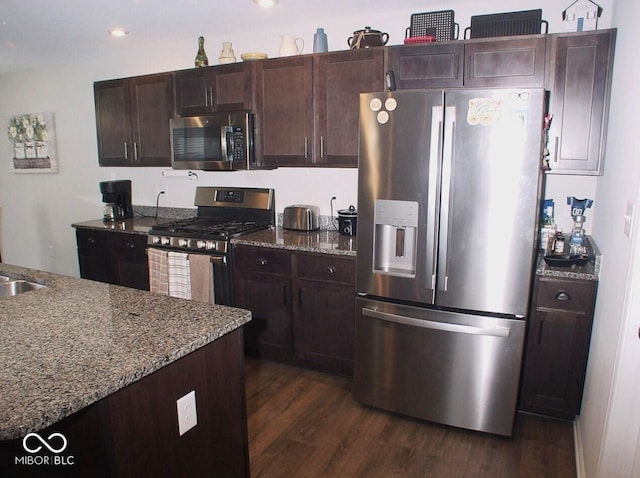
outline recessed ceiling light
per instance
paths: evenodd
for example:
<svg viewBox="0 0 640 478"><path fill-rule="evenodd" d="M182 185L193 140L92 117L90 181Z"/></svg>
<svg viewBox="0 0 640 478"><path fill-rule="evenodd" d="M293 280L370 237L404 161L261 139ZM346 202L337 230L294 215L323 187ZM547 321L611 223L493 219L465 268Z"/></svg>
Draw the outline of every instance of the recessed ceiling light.
<svg viewBox="0 0 640 478"><path fill-rule="evenodd" d="M269 8L273 6L279 2L279 0L254 0L255 4L256 3L263 8Z"/></svg>
<svg viewBox="0 0 640 478"><path fill-rule="evenodd" d="M111 35L117 37L121 37L125 36L130 33L129 32L121 28L115 28L113 29L108 30L108 31Z"/></svg>

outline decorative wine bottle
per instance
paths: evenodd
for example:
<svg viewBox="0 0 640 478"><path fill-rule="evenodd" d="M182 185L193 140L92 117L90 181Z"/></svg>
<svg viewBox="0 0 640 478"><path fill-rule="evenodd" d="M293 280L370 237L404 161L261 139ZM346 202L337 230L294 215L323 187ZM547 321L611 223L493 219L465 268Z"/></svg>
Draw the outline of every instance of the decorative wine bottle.
<svg viewBox="0 0 640 478"><path fill-rule="evenodd" d="M200 36L198 39L198 50L197 54L195 58L195 67L204 67L208 66L208 58L204 49L204 37Z"/></svg>

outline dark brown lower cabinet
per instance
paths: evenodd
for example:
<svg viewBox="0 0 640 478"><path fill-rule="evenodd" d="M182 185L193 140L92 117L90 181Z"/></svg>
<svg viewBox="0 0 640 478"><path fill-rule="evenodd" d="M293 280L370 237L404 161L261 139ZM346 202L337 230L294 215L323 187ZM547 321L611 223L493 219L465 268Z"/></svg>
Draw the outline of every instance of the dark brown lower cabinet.
<svg viewBox="0 0 640 478"><path fill-rule="evenodd" d="M149 281L148 262L146 250L147 240L147 235L128 233L103 231L95 229L82 229L78 228L76 233L80 274L82 278L120 285L143 290L149 290Z"/></svg>
<svg viewBox="0 0 640 478"><path fill-rule="evenodd" d="M544 277L538 276L535 281L533 296L533 311L529 320L519 410L564 419L573 420L580 410L589 349L597 282L585 280Z"/></svg>
<svg viewBox="0 0 640 478"><path fill-rule="evenodd" d="M234 247L234 282L237 307L248 309L252 311L252 321L244 327L246 352L262 357L284 361L320 370L348 375L352 373L353 361L355 297L355 258L328 254L310 253L240 245Z"/></svg>
<svg viewBox="0 0 640 478"><path fill-rule="evenodd" d="M38 432L40 436L47 437L54 433L63 433L67 442L64 452L58 455L58 465L50 455L49 465L16 465L14 457L21 457L26 454L21 439L0 442L0 460L3 477L91 477L95 478L162 477L233 477L242 478L250 476L249 464L242 329L236 329L213 342L187 355L47 428ZM195 390L196 400L197 425L180 436L178 430L176 400Z"/></svg>

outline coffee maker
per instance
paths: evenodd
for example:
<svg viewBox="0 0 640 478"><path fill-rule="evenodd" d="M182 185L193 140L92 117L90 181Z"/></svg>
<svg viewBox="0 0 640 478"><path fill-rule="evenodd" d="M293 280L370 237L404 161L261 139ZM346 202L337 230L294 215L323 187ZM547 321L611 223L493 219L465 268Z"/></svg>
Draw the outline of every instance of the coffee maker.
<svg viewBox="0 0 640 478"><path fill-rule="evenodd" d="M132 201L131 196L131 180L116 180L110 181L100 182L100 190L102 194L102 199L105 204L103 210L103 221L115 221L127 219L133 217Z"/></svg>

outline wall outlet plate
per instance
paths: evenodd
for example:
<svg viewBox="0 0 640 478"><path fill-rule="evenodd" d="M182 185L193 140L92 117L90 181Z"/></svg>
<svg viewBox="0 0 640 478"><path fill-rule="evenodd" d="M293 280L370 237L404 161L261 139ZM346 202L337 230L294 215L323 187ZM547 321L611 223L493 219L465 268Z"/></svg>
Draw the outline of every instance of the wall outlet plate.
<svg viewBox="0 0 640 478"><path fill-rule="evenodd" d="M178 431L180 436L181 436L189 430L197 425L197 414L195 394L195 389L184 396L177 400Z"/></svg>

